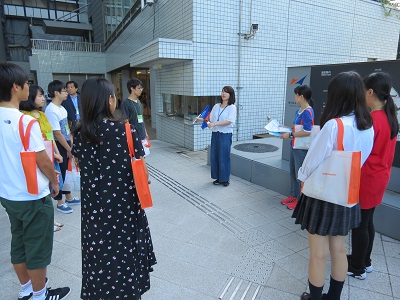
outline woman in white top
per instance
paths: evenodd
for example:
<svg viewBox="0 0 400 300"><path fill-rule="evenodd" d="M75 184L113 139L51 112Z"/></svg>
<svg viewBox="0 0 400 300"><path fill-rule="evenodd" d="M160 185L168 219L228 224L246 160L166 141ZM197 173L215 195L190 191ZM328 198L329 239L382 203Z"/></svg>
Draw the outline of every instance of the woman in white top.
<svg viewBox="0 0 400 300"><path fill-rule="evenodd" d="M211 178L216 180L212 183L215 185L221 184L226 187L229 186L230 171L231 167L230 162L230 157L232 140L233 126L236 120L237 113L235 105L235 94L234 89L230 86L225 86L222 90L220 103L214 105L210 114L210 121L206 124L212 131L212 135L210 152L211 174ZM196 118L196 120L202 121L204 119Z"/></svg>
<svg viewBox="0 0 400 300"><path fill-rule="evenodd" d="M334 300L339 299L347 274L347 261L345 245L345 238L349 231L359 225L361 219L359 204L349 208L306 196L302 193L293 214L296 224L301 224L301 229L307 229L310 252L310 258L308 272L310 294L304 292L300 299L310 299L315 300L324 299ZM344 126L344 150L349 151L362 151L362 165L372 150L374 133L372 126L372 119L368 111L365 98L365 89L362 79L357 72L343 72L334 77L328 87L327 102L321 117L321 131L313 142L298 173L298 179L303 182L313 173L326 157L330 156L333 150L337 150L338 125L334 118L340 118ZM329 253L331 258L331 276L329 290L327 294L322 295L326 271L326 261Z"/></svg>

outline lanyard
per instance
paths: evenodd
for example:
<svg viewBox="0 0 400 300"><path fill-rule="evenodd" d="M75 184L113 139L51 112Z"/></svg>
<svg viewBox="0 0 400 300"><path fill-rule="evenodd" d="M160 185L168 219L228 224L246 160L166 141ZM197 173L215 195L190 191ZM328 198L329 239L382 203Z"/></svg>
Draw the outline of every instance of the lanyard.
<svg viewBox="0 0 400 300"><path fill-rule="evenodd" d="M136 113L136 115L140 115L139 114L136 107L135 102L132 100L132 104L134 109ZM139 100L136 101L138 101L136 104L140 105L139 104Z"/></svg>
<svg viewBox="0 0 400 300"><path fill-rule="evenodd" d="M221 115L227 107L227 105L220 113L220 108L222 107L219 107L219 109L217 121L219 121L219 119Z"/></svg>

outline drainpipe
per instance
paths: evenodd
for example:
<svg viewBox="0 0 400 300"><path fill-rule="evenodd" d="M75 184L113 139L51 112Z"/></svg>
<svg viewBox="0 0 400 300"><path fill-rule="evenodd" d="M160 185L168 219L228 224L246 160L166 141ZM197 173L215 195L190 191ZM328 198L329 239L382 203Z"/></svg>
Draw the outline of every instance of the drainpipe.
<svg viewBox="0 0 400 300"><path fill-rule="evenodd" d="M238 40L238 70L237 85L236 102L237 109L236 130L236 141L240 140L239 139L239 127L240 103L240 92L242 88L241 85L241 58L242 38L242 34L241 30L242 18L243 0L240 0L239 15L239 27Z"/></svg>

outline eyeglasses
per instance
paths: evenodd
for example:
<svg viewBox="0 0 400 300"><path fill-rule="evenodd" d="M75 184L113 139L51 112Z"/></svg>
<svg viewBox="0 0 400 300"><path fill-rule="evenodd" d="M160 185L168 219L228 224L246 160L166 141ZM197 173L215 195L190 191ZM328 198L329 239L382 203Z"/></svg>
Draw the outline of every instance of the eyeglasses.
<svg viewBox="0 0 400 300"><path fill-rule="evenodd" d="M61 90L61 92L68 93L67 90Z"/></svg>
<svg viewBox="0 0 400 300"><path fill-rule="evenodd" d="M145 89L142 87L136 87L136 89L140 89L142 91Z"/></svg>

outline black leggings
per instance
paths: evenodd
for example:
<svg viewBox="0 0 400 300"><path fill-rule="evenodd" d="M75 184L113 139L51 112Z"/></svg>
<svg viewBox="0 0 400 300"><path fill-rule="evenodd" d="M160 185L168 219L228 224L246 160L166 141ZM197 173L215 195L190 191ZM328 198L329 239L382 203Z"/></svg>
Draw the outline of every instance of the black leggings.
<svg viewBox="0 0 400 300"><path fill-rule="evenodd" d="M351 263L354 268L359 269L364 269L366 266L371 264L371 255L375 234L375 230L373 221L373 217L375 209L375 207L370 209L361 209L361 222L358 228L352 229L352 238L351 240L352 244L352 248Z"/></svg>
<svg viewBox="0 0 400 300"><path fill-rule="evenodd" d="M68 158L66 149L57 141L56 140L56 144L61 156L63 157L63 162L59 164L60 166L61 174L64 181L65 179L66 171L68 167ZM62 200L62 194L71 194L71 192L69 191L60 191L58 195L55 198L54 196L54 200ZM68 144L71 145L70 141L67 141Z"/></svg>

